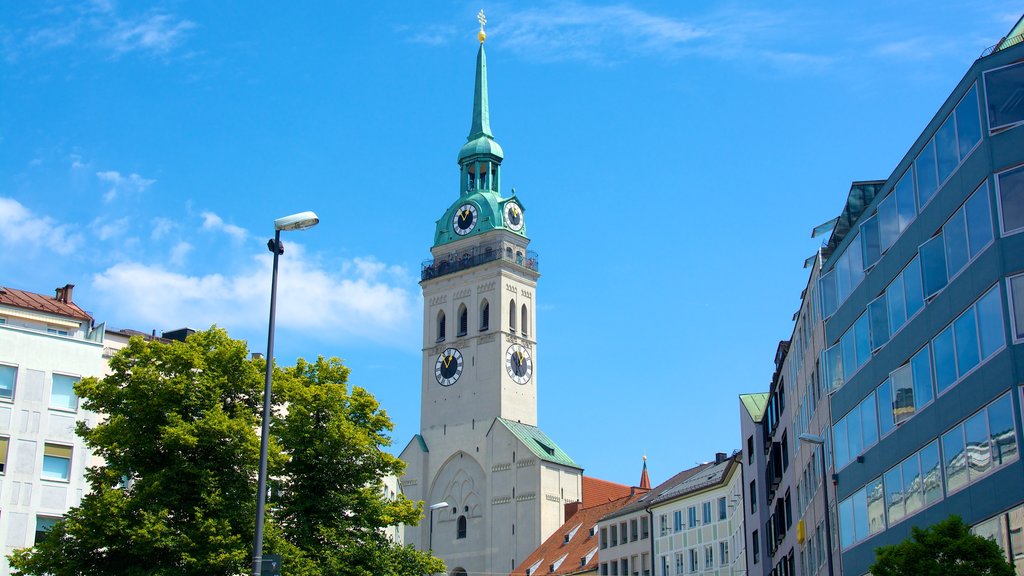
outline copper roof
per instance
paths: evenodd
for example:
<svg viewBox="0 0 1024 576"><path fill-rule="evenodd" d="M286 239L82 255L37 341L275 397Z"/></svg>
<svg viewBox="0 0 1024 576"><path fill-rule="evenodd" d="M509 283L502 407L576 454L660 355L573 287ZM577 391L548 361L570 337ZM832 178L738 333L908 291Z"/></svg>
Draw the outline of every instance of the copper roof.
<svg viewBox="0 0 1024 576"><path fill-rule="evenodd" d="M72 318L89 322L94 321L92 317L72 302L65 303L52 296L46 296L31 292L5 287L0 287L0 305L6 305L29 310Z"/></svg>

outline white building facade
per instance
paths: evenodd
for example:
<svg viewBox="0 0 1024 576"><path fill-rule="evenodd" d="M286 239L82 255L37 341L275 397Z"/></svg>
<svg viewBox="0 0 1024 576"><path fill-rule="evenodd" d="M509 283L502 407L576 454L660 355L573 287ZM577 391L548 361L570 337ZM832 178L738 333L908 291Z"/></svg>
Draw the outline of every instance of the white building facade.
<svg viewBox="0 0 1024 576"><path fill-rule="evenodd" d="M88 488L84 476L85 469L94 464L90 453L75 432L77 420L95 426L98 416L81 409L72 386L82 378L105 375L107 367L103 343L103 326L94 327L93 319L72 302L73 285L66 285L51 297L9 288L0 288L0 475L0 536L4 558L0 560L0 574L10 574L6 556L16 549L31 546L70 508L77 505Z"/></svg>

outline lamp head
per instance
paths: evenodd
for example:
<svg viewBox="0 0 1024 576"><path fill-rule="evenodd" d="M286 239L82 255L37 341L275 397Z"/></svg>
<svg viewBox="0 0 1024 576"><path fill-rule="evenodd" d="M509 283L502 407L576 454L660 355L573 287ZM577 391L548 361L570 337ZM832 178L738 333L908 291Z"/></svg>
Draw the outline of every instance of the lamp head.
<svg viewBox="0 0 1024 576"><path fill-rule="evenodd" d="M274 222L275 230L281 231L304 230L313 227L319 223L319 219L315 213L311 211L307 211L276 219Z"/></svg>
<svg viewBox="0 0 1024 576"><path fill-rule="evenodd" d="M803 433L798 436L798 439L801 441L806 442L817 445L822 445L825 443L825 439L823 437L809 433Z"/></svg>
<svg viewBox="0 0 1024 576"><path fill-rule="evenodd" d="M428 509L431 510L435 510L443 508L446 508L450 505L445 501L446 502L442 502L431 505Z"/></svg>

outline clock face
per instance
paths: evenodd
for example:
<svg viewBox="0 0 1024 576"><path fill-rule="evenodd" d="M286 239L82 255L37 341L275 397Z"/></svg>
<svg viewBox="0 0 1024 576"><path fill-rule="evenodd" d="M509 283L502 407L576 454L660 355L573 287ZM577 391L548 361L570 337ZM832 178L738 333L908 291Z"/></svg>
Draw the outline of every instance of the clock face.
<svg viewBox="0 0 1024 576"><path fill-rule="evenodd" d="M533 370L532 359L528 349L519 344L513 344L506 350L506 368L509 375L513 380L519 384L525 384L531 379Z"/></svg>
<svg viewBox="0 0 1024 576"><path fill-rule="evenodd" d="M435 364L435 376L439 384L443 386L450 386L457 382L463 370L463 357L460 351L455 348L446 348L439 356Z"/></svg>
<svg viewBox="0 0 1024 576"><path fill-rule="evenodd" d="M521 207L515 202L506 202L504 213L506 226L514 231L518 231L522 229L524 224L524 217Z"/></svg>
<svg viewBox="0 0 1024 576"><path fill-rule="evenodd" d="M453 225L455 232L459 235L465 235L472 231L477 222L478 214L477 208L474 205L467 203L458 208L453 218Z"/></svg>

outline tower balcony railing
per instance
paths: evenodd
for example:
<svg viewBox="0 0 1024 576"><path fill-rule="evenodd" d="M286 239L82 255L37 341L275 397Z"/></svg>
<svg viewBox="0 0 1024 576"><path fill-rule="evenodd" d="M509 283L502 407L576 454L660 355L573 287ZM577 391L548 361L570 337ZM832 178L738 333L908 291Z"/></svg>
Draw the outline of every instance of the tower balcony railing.
<svg viewBox="0 0 1024 576"><path fill-rule="evenodd" d="M499 244L483 245L422 262L421 273L421 280L426 280L450 274L490 262L502 259L516 265L532 271L539 271L539 255L533 251L524 251L505 244Z"/></svg>

